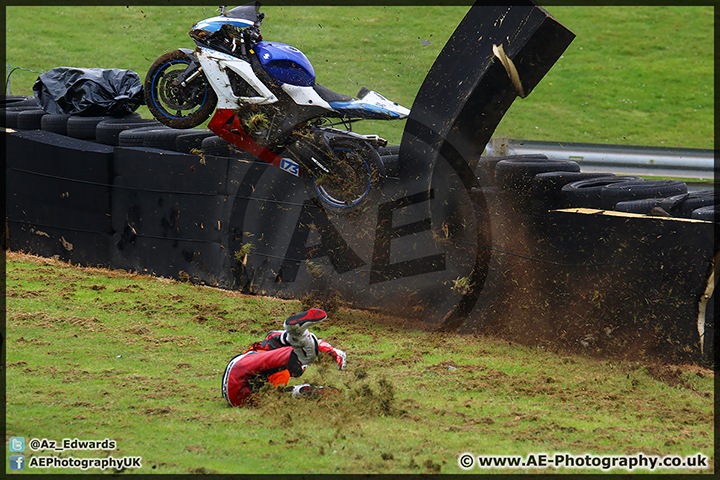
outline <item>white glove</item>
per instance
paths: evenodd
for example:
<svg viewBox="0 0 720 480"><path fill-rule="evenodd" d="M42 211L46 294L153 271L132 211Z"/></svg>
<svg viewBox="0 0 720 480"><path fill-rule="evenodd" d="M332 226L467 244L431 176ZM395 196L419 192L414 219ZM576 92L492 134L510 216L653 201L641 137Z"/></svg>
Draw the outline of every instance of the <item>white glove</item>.
<svg viewBox="0 0 720 480"><path fill-rule="evenodd" d="M345 370L346 366L346 353L340 349L334 348L333 350L335 354L335 360L338 365L338 369L341 370Z"/></svg>

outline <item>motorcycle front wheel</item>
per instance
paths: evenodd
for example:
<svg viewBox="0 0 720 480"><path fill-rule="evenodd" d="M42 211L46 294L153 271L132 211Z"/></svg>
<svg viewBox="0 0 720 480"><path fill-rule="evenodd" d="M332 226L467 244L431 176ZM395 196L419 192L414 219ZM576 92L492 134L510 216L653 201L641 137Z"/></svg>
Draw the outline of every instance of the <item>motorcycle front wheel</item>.
<svg viewBox="0 0 720 480"><path fill-rule="evenodd" d="M156 119L162 123L173 128L187 129L196 127L204 122L213 112L217 104L217 97L203 73L194 78L184 86L177 80L190 64L192 59L182 51L176 50L165 54L158 58L150 68L144 82L144 93L147 106Z"/></svg>
<svg viewBox="0 0 720 480"><path fill-rule="evenodd" d="M378 153L373 147L362 141L349 138L331 140L332 156L326 155L322 160L322 164L330 166L330 171L315 175L307 175L306 179L311 196L321 203L324 209L335 214L346 215L354 215L359 214L369 206L375 203L385 177L385 169Z"/></svg>

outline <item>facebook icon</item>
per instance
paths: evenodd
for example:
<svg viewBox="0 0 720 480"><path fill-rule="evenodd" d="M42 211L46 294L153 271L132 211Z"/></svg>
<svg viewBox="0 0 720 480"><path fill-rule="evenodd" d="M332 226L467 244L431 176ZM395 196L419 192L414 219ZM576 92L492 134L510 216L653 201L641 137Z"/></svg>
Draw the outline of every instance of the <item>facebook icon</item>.
<svg viewBox="0 0 720 480"><path fill-rule="evenodd" d="M24 468L24 455L11 455L9 461L10 459L10 469L13 470L23 470Z"/></svg>

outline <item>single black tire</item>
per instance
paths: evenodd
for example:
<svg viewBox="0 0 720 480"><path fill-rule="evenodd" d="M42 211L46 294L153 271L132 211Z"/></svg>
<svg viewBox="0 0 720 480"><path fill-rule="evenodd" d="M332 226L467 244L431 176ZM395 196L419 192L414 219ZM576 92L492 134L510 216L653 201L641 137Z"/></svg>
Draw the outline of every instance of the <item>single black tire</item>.
<svg viewBox="0 0 720 480"><path fill-rule="evenodd" d="M14 95L4 94L0 96L0 107L10 106L10 104L21 101L26 100L34 97L19 95Z"/></svg>
<svg viewBox="0 0 720 480"><path fill-rule="evenodd" d="M399 169L399 157L398 153L393 155L381 155L380 157L385 169L386 175L388 177L397 177Z"/></svg>
<svg viewBox="0 0 720 480"><path fill-rule="evenodd" d="M504 156L493 157L489 156L481 156L476 167L476 173L478 185L482 187L491 187L496 186L495 173L496 167L499 161L520 159L533 160L548 160L547 156L543 154L524 154L526 155Z"/></svg>
<svg viewBox="0 0 720 480"><path fill-rule="evenodd" d="M18 114L17 119L17 129L22 130L41 130L41 120L44 115L46 115L45 111L41 109L34 109L32 110L28 110L22 111Z"/></svg>
<svg viewBox="0 0 720 480"><path fill-rule="evenodd" d="M495 179L497 186L506 189L525 191L529 190L534 176L540 173L557 171L572 172L579 172L580 168L579 164L573 161L553 160L525 158L517 158L503 160L498 162L495 169Z"/></svg>
<svg viewBox="0 0 720 480"><path fill-rule="evenodd" d="M634 176L616 176L612 177L604 177L594 178L568 183L562 187L561 192L562 206L569 208L601 208L601 195L602 189L611 184L632 181L642 181L642 178Z"/></svg>
<svg viewBox="0 0 720 480"><path fill-rule="evenodd" d="M8 128L13 129L17 128L17 118L19 114L22 109L12 108L6 108L1 111L0 121L2 121L2 126Z"/></svg>
<svg viewBox="0 0 720 480"><path fill-rule="evenodd" d="M658 198L646 198L646 199L623 201L616 203L614 210L621 212L643 214L648 215L655 208L660 206L662 199Z"/></svg>
<svg viewBox="0 0 720 480"><path fill-rule="evenodd" d="M202 154L214 156L249 160L257 158L251 154L228 142L217 135L204 138L201 143Z"/></svg>
<svg viewBox="0 0 720 480"><path fill-rule="evenodd" d="M170 127L160 124L162 125L156 125L125 130L118 134L118 146L123 147L142 147L144 142L145 135L149 132L157 130L169 129Z"/></svg>
<svg viewBox="0 0 720 480"><path fill-rule="evenodd" d="M41 122L41 128L43 131L47 131L67 136L67 125L68 119L72 116L69 114L47 114L42 117Z"/></svg>
<svg viewBox="0 0 720 480"><path fill-rule="evenodd" d="M27 106L13 107L8 107L0 110L0 121L3 127L14 129L18 128L17 125L17 120L20 113L25 111L32 110L36 110L39 108L36 106L25 105Z"/></svg>
<svg viewBox="0 0 720 480"><path fill-rule="evenodd" d="M714 205L720 205L720 192L716 192L715 190L700 190L702 191L689 192L686 197L680 205L678 215L684 218L691 218L693 211L705 206Z"/></svg>
<svg viewBox="0 0 720 480"><path fill-rule="evenodd" d="M217 97L204 74L199 74L184 87L173 84L175 79L190 65L192 59L184 52L177 50L165 54L158 58L149 69L144 84L144 92L146 104L153 115L162 123L172 128L185 129L193 128L203 123L213 112L217 104Z"/></svg>
<svg viewBox="0 0 720 480"><path fill-rule="evenodd" d="M92 116L86 117L82 116L72 115L67 122L67 132L68 136L79 139L90 140L95 140L97 126L100 122L114 118L110 116Z"/></svg>
<svg viewBox="0 0 720 480"><path fill-rule="evenodd" d="M102 144L114 146L119 146L119 136L122 131L145 127L158 126L162 125L159 121L152 119L133 118L131 119L116 119L106 120L99 123L96 128L96 141Z"/></svg>
<svg viewBox="0 0 720 480"><path fill-rule="evenodd" d="M608 209L614 208L617 203L621 201L639 200L649 198L664 198L687 193L687 186L685 182L673 180L654 180L648 181L643 180L639 181L614 183L606 185L601 191L601 207Z"/></svg>
<svg viewBox="0 0 720 480"><path fill-rule="evenodd" d="M39 101L33 96L15 95L2 95L0 98L0 107L4 108L13 107L29 107L42 108Z"/></svg>
<svg viewBox="0 0 720 480"><path fill-rule="evenodd" d="M697 209L692 212L691 218L695 219L715 222L717 221L716 210L716 205L709 205Z"/></svg>
<svg viewBox="0 0 720 480"><path fill-rule="evenodd" d="M324 207L325 211L338 215L353 216L363 211L369 206L376 202L386 175L385 168L376 149L364 141L353 138L340 137L331 139L330 145L334 159L320 158L321 162L326 165L332 165L332 173L320 177L316 177L307 171L303 174L309 195Z"/></svg>
<svg viewBox="0 0 720 480"><path fill-rule="evenodd" d="M202 149L202 140L216 135L213 132L207 129L196 129L191 131L186 130L176 138L175 149L177 152L189 154Z"/></svg>
<svg viewBox="0 0 720 480"><path fill-rule="evenodd" d="M143 146L149 148L163 149L164 150L175 151L177 137L187 131L186 129L181 129L169 128L167 129L150 131L146 133L143 139Z"/></svg>

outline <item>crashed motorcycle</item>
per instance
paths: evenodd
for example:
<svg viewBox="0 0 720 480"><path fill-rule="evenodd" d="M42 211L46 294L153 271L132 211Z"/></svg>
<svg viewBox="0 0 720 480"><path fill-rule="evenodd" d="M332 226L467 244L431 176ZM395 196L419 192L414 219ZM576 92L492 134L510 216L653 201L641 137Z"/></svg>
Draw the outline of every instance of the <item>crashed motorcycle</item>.
<svg viewBox="0 0 720 480"><path fill-rule="evenodd" d="M333 91L316 83L315 71L307 57L295 47L281 43L264 41L260 31L264 14L259 12L260 2L253 2L229 10L221 5L220 15L197 22L188 33L197 45L194 50L183 48L164 54L153 63L144 82L145 101L150 111L161 123L174 128L193 128L203 123L215 112L207 127L217 135L239 148L293 175L304 178L309 193L328 210L338 213L353 213L369 203L377 194L385 177L385 169L377 150L388 142L376 135L362 135L352 131L352 123L364 119L404 119L410 110L363 86L356 99Z"/></svg>

